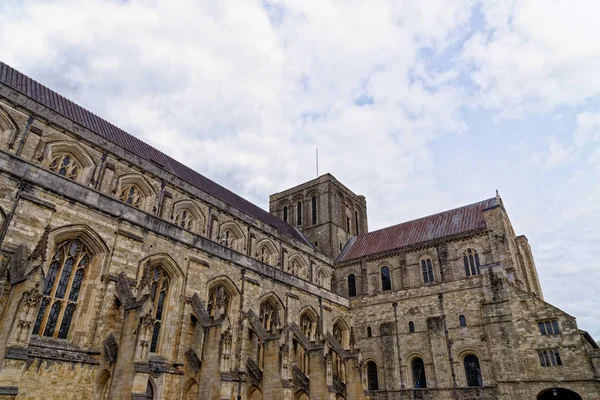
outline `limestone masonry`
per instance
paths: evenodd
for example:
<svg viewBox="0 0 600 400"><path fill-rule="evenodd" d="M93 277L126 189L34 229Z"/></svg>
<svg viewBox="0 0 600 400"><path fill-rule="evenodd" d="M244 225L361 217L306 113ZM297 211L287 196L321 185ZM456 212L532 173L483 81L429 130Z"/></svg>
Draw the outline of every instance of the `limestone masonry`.
<svg viewBox="0 0 600 400"><path fill-rule="evenodd" d="M271 196L268 213L8 66L0 62L0 399L232 399L396 400L401 399L600 399L600 349L588 333L579 329L574 317L545 302L527 237L516 235L499 196L369 233L366 200L328 174Z"/></svg>

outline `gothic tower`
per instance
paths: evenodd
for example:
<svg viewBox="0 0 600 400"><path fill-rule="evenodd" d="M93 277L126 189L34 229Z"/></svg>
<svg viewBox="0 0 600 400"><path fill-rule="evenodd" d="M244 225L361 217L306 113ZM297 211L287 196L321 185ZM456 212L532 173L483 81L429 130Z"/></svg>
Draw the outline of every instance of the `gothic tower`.
<svg viewBox="0 0 600 400"><path fill-rule="evenodd" d="M341 183L331 174L327 173L315 179L270 196L270 213L296 227L305 234L313 245L322 252L333 258L338 256L350 238L368 232L367 209L365 197L354 193Z"/></svg>

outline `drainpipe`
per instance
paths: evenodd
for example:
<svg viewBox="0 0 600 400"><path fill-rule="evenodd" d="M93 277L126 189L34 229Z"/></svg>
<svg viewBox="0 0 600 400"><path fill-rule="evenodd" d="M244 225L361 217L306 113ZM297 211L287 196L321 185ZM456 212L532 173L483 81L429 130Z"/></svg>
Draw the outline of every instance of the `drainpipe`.
<svg viewBox="0 0 600 400"><path fill-rule="evenodd" d="M104 165L108 155L107 151L103 152L100 165L98 169L98 171L97 180L96 178L94 183L94 180L92 180L92 184L94 184L94 189L98 189L100 182L102 171L104 167Z"/></svg>
<svg viewBox="0 0 600 400"><path fill-rule="evenodd" d="M445 312L444 311L444 305L443 294L438 294L438 298L440 305L443 325L445 336L449 357L449 361L451 372L453 383L453 398L457 400L457 394L456 390L457 386L456 382L456 378L453 361L451 342L449 338L449 332L447 328Z"/></svg>
<svg viewBox="0 0 600 400"><path fill-rule="evenodd" d="M19 156L21 152L24 143L31 126L34 121L34 117L30 116L27 122L27 124L23 133L21 140L20 140L16 150L15 153L16 156Z"/></svg>
<svg viewBox="0 0 600 400"><path fill-rule="evenodd" d="M405 387L403 377L401 364L402 360L400 352L399 332L398 323L398 316L397 309L398 303L393 301L392 305L394 310L395 326L396 335L395 333L396 340L396 346L398 354L398 369L400 381L401 386L400 399L402 399L404 394L403 390Z"/></svg>
<svg viewBox="0 0 600 400"><path fill-rule="evenodd" d="M10 223L15 213L18 204L21 198L22 192L28 189L29 185L24 178L21 178L18 183L18 190L16 194L16 199L13 205L10 213L7 217L0 232L0 248L1 248L7 232Z"/></svg>

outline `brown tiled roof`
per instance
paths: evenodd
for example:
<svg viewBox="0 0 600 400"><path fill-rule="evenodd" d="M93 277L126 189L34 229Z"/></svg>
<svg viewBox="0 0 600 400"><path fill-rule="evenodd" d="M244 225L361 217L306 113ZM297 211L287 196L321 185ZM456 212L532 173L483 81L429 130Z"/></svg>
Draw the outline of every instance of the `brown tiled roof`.
<svg viewBox="0 0 600 400"><path fill-rule="evenodd" d="M372 232L356 237L354 241L348 244L344 251L336 261L343 262L393 250L425 242L466 232L486 229L483 210L500 204L500 200L495 197L483 201L403 223Z"/></svg>
<svg viewBox="0 0 600 400"><path fill-rule="evenodd" d="M201 190L230 205L289 236L306 244L310 244L300 231L232 192L135 137L62 96L0 61L0 82L69 119L94 132L104 138L145 159L161 166L167 171Z"/></svg>

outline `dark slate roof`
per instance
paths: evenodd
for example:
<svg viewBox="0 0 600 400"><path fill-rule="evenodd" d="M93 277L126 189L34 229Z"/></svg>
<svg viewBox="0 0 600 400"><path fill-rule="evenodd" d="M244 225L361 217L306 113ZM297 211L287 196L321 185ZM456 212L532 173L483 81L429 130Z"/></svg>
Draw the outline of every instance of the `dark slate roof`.
<svg viewBox="0 0 600 400"><path fill-rule="evenodd" d="M501 200L495 197L483 201L396 225L360 235L350 242L336 261L343 262L397 249L466 232L482 230L486 228L483 210L501 204Z"/></svg>
<svg viewBox="0 0 600 400"><path fill-rule="evenodd" d="M281 232L297 240L310 245L310 243L299 230L270 214L266 211L202 175L135 137L62 96L0 61L0 82L69 119L94 132L104 138L145 159L161 166L167 171L203 191L253 217L264 223L272 226Z"/></svg>

